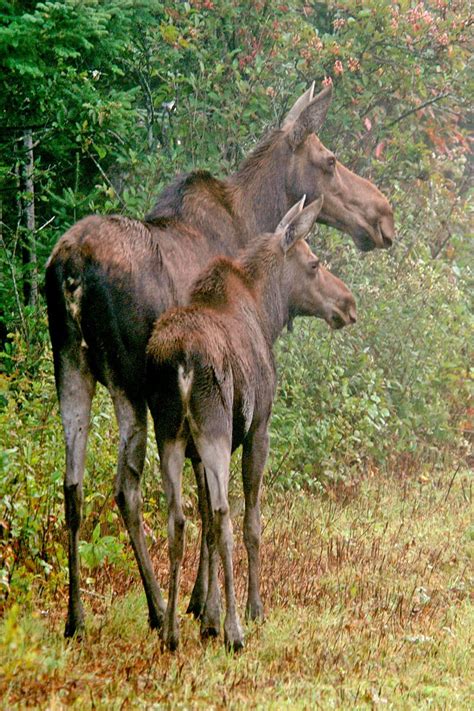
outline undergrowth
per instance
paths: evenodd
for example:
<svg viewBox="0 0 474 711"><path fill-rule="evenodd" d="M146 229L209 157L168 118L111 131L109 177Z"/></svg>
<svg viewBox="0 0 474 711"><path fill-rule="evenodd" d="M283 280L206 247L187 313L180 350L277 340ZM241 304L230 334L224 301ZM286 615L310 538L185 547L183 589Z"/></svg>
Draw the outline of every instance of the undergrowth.
<svg viewBox="0 0 474 711"><path fill-rule="evenodd" d="M237 657L225 653L221 639L203 645L199 638L198 625L184 614L198 555L198 543L193 522L189 527L181 600L181 647L175 655L162 650L157 633L148 631L146 605L134 565L117 567L108 562L95 570L93 584L83 581L88 633L84 642L65 643L62 636L67 592L59 586L52 598L35 592L25 606L12 605L2 625L2 694L6 708L168 708L363 709L385 704L389 708L469 708L473 689L469 672L473 622L470 594L472 590L472 478L468 471L453 470L407 477L403 471L391 480L370 472L354 487L328 485L321 496L297 493L290 497L270 492L264 502L262 587L268 621L261 625L246 625L246 649ZM236 515L235 573L240 607L244 605L246 559L241 540L241 515ZM159 541L152 545L153 564L163 585L167 581L167 547Z"/></svg>

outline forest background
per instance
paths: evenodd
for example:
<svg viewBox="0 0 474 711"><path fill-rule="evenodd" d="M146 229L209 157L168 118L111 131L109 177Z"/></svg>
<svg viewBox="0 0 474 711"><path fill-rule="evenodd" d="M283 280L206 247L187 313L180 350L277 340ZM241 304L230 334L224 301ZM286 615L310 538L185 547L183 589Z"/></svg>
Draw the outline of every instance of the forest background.
<svg viewBox="0 0 474 711"><path fill-rule="evenodd" d="M67 584L67 569L62 507L63 448L42 289L45 262L58 237L79 218L93 212L143 216L173 175L200 167L222 176L232 171L315 78L317 87L332 79L335 96L321 138L352 170L371 179L390 199L396 212L397 238L392 250L361 255L346 236L321 226L311 240L316 251L351 288L357 297L359 317L356 327L333 334L321 323L299 320L278 345L279 389L274 411L266 489L289 496L353 489L368 475L429 479L438 471L467 469L472 431L472 338L472 244L469 240L470 122L472 118L472 70L469 66L472 20L465 0L309 2L277 2L118 0L0 1L0 339L2 358L0 405L0 516L2 556L1 593L6 606L54 595ZM92 584L99 569L131 559L111 498L118 437L108 396L100 389L95 401L85 488L85 518L81 551ZM166 526L155 450L150 444L144 477L144 516L154 541L165 538ZM190 509L195 508L194 491L189 479L186 494ZM232 478L237 497L239 474Z"/></svg>

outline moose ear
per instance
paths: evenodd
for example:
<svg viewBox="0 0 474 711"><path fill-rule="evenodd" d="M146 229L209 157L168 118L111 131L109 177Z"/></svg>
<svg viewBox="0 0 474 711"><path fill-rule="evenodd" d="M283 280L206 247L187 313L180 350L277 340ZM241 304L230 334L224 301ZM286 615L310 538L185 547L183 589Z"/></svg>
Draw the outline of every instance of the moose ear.
<svg viewBox="0 0 474 711"><path fill-rule="evenodd" d="M300 96L296 101L284 119L280 128L284 129L295 122L298 118L302 111L309 105L313 98L314 92L315 82L313 81L309 89Z"/></svg>
<svg viewBox="0 0 474 711"><path fill-rule="evenodd" d="M311 101L301 112L289 130L288 137L291 146L294 150L301 144L310 133L317 133L323 125L326 115L332 100L332 89L331 85L324 89L315 97Z"/></svg>
<svg viewBox="0 0 474 711"><path fill-rule="evenodd" d="M275 231L277 233L285 232L288 227L295 217L300 214L303 209L304 204L306 199L306 193L299 201L292 206L284 216L278 225Z"/></svg>
<svg viewBox="0 0 474 711"><path fill-rule="evenodd" d="M319 198L311 203L303 210L295 214L287 226L281 238L281 246L284 253L288 252L299 240L305 238L311 230L322 208L324 197L320 196Z"/></svg>

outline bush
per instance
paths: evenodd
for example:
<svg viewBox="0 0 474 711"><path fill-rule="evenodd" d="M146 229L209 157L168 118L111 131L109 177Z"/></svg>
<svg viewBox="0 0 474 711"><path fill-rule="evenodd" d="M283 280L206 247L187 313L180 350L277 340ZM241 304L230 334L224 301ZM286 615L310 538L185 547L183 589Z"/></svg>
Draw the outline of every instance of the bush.
<svg viewBox="0 0 474 711"><path fill-rule="evenodd" d="M407 455L421 462L442 461L441 452L447 449L457 451L464 441L461 425L466 418L470 369L472 360L467 338L472 318L466 306L467 284L442 262L427 260L424 254L408 255L400 245L390 254L365 257L354 256L358 263L352 271L352 289L357 296L359 317L355 327L331 334L325 325L305 320L297 321L294 333L284 338L278 347L279 391L272 423L272 470L277 470L276 481L293 486L313 485L322 480L363 472L365 464L370 463L386 469Z"/></svg>

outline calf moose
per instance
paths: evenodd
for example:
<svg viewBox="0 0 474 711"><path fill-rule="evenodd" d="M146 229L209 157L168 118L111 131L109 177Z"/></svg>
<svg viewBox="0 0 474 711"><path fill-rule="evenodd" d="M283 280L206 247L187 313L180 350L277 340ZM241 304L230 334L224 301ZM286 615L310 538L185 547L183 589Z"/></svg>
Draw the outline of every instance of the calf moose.
<svg viewBox="0 0 474 711"><path fill-rule="evenodd" d="M147 390L148 405L153 417L165 492L169 509L168 525L170 568L169 598L162 631L163 640L172 651L178 646L178 627L176 613L180 569L184 548L184 516L181 498L181 477L185 455L201 462L204 468L208 520L205 525L209 554L209 586L200 626L203 636L218 635L220 623L215 546L223 562L226 596L225 645L236 650L243 646L243 634L236 609L232 563L232 532L227 495L231 452L243 444L242 469L245 499L244 538L248 554L249 576L247 612L250 617L260 617L263 611L259 592L260 486L268 449L268 426L275 389L275 370L272 345L292 314L316 316L325 319L333 329L356 321L354 298L346 286L322 266L304 240L320 212L323 201L322 197L303 209L304 198L287 213L273 234L260 235L237 260L219 257L199 277L191 293L189 305L169 310L156 322L148 346Z"/></svg>
<svg viewBox="0 0 474 711"><path fill-rule="evenodd" d="M82 513L84 468L91 404L97 380L107 387L112 397L120 433L115 496L130 537L147 597L151 627L161 627L165 607L147 550L141 514L140 480L146 449L146 427L145 350L155 319L168 308L186 302L191 284L212 258L219 255L234 256L257 233L273 231L289 207L306 194L309 202L324 194L324 205L318 219L350 234L361 250L390 246L395 232L390 204L374 185L345 168L315 135L323 123L331 98L330 87L313 97L313 86L297 100L282 124L257 147L235 174L221 181L200 170L178 179L163 192L144 222L120 216L88 216L71 227L58 242L48 262L46 274L46 294L57 389L66 447L65 508L69 542L69 601L65 635L70 637L83 628L84 616L81 600L78 543ZM207 565L206 545L203 539L198 575L189 608L197 616L201 613L206 595ZM202 478L200 464L195 475Z"/></svg>

